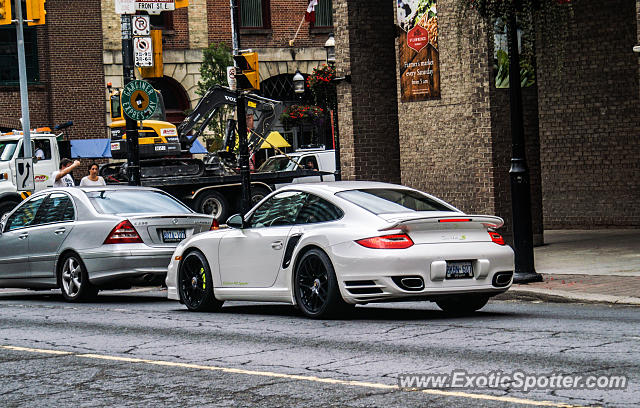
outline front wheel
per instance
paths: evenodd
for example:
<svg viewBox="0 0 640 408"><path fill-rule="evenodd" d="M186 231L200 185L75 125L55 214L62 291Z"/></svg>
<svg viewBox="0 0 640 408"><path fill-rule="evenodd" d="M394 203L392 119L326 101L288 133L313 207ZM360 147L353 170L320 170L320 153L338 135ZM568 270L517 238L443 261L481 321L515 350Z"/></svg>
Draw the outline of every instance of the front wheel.
<svg viewBox="0 0 640 408"><path fill-rule="evenodd" d="M487 304L489 297L482 295L459 295L436 301L436 303L443 311L454 314L469 314L479 310Z"/></svg>
<svg viewBox="0 0 640 408"><path fill-rule="evenodd" d="M322 251L318 249L311 249L303 255L297 263L294 279L294 291L297 304L302 313L309 317L314 318L336 317L339 311L347 309L347 305L341 297L334 269L328 256Z"/></svg>
<svg viewBox="0 0 640 408"><path fill-rule="evenodd" d="M61 260L59 270L59 286L62 292L64 299L70 302L78 302L94 298L99 291L89 282L87 270L79 256L75 254L68 254Z"/></svg>
<svg viewBox="0 0 640 408"><path fill-rule="evenodd" d="M219 311L224 302L216 300L213 291L213 286L209 264L203 254L197 251L193 251L186 255L180 265L178 274L178 287L180 297L189 310L198 312L215 311Z"/></svg>

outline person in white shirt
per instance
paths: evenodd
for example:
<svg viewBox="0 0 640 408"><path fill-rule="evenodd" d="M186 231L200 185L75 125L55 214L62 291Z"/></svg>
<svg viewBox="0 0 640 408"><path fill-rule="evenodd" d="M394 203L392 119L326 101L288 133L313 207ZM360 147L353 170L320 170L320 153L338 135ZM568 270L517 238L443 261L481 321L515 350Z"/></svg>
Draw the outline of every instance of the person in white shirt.
<svg viewBox="0 0 640 408"><path fill-rule="evenodd" d="M70 173L75 168L80 165L80 161L76 160L72 162L70 159L65 158L60 161L60 165L59 170L52 173L52 179L54 180L53 187L74 187L75 183Z"/></svg>
<svg viewBox="0 0 640 408"><path fill-rule="evenodd" d="M82 178L79 186L102 186L106 185L105 181L102 177L98 175L99 167L97 163L91 163L89 170L89 175Z"/></svg>

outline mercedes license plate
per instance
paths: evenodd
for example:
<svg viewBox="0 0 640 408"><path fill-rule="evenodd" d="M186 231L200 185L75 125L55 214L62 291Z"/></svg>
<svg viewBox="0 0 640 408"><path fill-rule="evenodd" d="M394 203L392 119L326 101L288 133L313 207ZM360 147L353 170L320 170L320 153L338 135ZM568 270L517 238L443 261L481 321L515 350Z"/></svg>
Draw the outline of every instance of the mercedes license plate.
<svg viewBox="0 0 640 408"><path fill-rule="evenodd" d="M186 237L186 233L184 229L173 229L169 230L162 230L162 236L163 242L168 243L179 242L185 239Z"/></svg>
<svg viewBox="0 0 640 408"><path fill-rule="evenodd" d="M460 262L447 262L446 269L446 279L456 279L471 278L474 276L473 273L472 262L468 261L464 261Z"/></svg>

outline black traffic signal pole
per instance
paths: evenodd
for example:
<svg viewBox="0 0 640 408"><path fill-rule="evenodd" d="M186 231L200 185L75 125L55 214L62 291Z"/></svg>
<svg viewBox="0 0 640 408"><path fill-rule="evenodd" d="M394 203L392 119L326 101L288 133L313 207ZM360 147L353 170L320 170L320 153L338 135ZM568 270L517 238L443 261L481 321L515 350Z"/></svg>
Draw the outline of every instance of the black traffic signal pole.
<svg viewBox="0 0 640 408"><path fill-rule="evenodd" d="M127 166L127 173L128 185L137 186L141 185L140 176L140 161L137 122L124 114L126 124ZM123 82L124 86L135 79L134 69L132 23L131 15L124 13L121 17L122 39Z"/></svg>
<svg viewBox="0 0 640 408"><path fill-rule="evenodd" d="M510 95L510 107L512 142L512 155L510 173L515 261L514 283L525 283L542 281L542 275L536 273L534 263L532 223L531 216L530 180L529 171L526 160L523 119L522 96L520 78L520 69L516 17L516 9L519 5L519 0L514 0L514 4L508 15L508 40Z"/></svg>
<svg viewBox="0 0 640 408"><path fill-rule="evenodd" d="M237 91L237 121L239 141L239 162L241 178L241 212L243 216L251 209L251 185L250 180L249 157L247 138L246 111L246 106L245 97L243 91L238 89ZM239 24L239 16L237 0L230 0L233 49L233 55L239 55L240 51ZM236 72L238 72L238 65L236 61Z"/></svg>

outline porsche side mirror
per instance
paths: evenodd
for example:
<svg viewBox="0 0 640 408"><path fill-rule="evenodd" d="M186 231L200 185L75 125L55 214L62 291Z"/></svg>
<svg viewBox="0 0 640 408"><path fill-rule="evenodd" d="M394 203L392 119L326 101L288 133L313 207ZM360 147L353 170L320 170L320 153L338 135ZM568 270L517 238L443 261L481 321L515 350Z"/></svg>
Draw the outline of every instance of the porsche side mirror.
<svg viewBox="0 0 640 408"><path fill-rule="evenodd" d="M233 215L228 218L226 223L228 227L238 229L242 229L243 227L243 218L241 214L237 214Z"/></svg>

